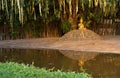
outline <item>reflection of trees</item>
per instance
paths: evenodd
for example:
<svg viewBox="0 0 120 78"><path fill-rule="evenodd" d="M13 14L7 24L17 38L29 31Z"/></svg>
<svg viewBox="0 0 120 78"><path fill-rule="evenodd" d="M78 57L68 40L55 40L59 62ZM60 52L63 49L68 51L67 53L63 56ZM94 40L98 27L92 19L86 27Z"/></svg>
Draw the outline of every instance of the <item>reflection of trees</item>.
<svg viewBox="0 0 120 78"><path fill-rule="evenodd" d="M91 74L91 71L94 77L95 78L102 78L100 77L105 78L119 78L120 76L120 55L110 54L101 54L97 56L96 59L97 60L90 60L87 62L86 62L85 66Z"/></svg>
<svg viewBox="0 0 120 78"><path fill-rule="evenodd" d="M42 50L26 49L3 49L1 54L0 57L1 59L2 57L1 62L2 60L7 61L12 61L21 63L30 64L34 63L34 65L38 67L53 68L56 70L57 69L61 69L65 71L71 70L72 72L72 70L75 71L79 71L78 68L77 61L76 61L69 59L59 52L54 50Z"/></svg>
<svg viewBox="0 0 120 78"><path fill-rule="evenodd" d="M30 50L18 49L1 49L0 52L0 61L4 61L8 60L9 61L12 57L12 61L25 63L26 64L32 64L30 63L34 62L34 65L38 67L53 68L54 66L55 70L57 69L61 69L65 71L69 71L67 70L74 71L79 71L78 61L76 60L83 60L85 61L84 68L88 70L85 70L90 73L95 77L93 78L102 78L99 76L102 76L104 78L119 78L120 76L119 71L120 73L120 55L110 54L102 54L92 53L78 52L74 52L66 51L68 52L61 51L61 53L57 51L51 50L32 50L28 49ZM94 58L96 59L93 59Z"/></svg>

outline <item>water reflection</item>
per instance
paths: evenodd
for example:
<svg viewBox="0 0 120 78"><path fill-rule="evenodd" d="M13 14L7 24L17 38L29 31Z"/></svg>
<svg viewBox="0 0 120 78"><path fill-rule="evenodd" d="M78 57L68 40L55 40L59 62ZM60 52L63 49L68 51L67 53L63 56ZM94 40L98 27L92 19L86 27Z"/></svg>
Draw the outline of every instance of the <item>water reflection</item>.
<svg viewBox="0 0 120 78"><path fill-rule="evenodd" d="M53 68L55 69L53 70L60 69L64 71L74 71L79 72L78 60L83 60L85 61L84 66L84 67L86 70L86 72L93 73L91 74L95 77L93 78L119 78L120 76L120 55L114 54L104 54L90 53L74 52L63 52L63 51L61 52L53 50L31 50L15 49L0 49L0 60L1 62L12 61L20 63L31 64L32 64L33 61L34 63L34 65L38 67Z"/></svg>
<svg viewBox="0 0 120 78"><path fill-rule="evenodd" d="M82 52L68 51L60 51L63 55L71 59L79 61L78 62L78 67L79 65L81 70L82 70L85 62L96 57L99 53L87 52Z"/></svg>
<svg viewBox="0 0 120 78"><path fill-rule="evenodd" d="M79 71L78 67L79 68L76 64L77 64L77 61L72 60L62 55L59 51L53 50L30 50L14 49L3 49L1 53L0 51L0 61L2 62L9 61L20 62L18 63L32 64L33 61L34 63L34 65L38 67L44 67L48 69L49 68L54 68L56 71L56 69L60 69L64 71Z"/></svg>
<svg viewBox="0 0 120 78"><path fill-rule="evenodd" d="M89 69L89 70L86 71L92 72L91 71L95 73L92 75L96 77L94 78L119 78L120 76L120 55L114 54L101 54L94 59L96 60L88 60L90 61L86 62L85 67Z"/></svg>

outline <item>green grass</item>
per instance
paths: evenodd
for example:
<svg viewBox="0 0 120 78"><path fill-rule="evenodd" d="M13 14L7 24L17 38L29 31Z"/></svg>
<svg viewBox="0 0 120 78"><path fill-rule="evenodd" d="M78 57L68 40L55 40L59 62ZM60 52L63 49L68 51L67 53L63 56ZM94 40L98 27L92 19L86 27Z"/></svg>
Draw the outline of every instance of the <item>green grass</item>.
<svg viewBox="0 0 120 78"><path fill-rule="evenodd" d="M55 71L52 71L41 68L41 69L35 67L31 65L18 64L18 63L11 62L7 62L5 63L0 63L0 78L92 78L90 75L84 72L79 73L71 72L63 72L59 70Z"/></svg>

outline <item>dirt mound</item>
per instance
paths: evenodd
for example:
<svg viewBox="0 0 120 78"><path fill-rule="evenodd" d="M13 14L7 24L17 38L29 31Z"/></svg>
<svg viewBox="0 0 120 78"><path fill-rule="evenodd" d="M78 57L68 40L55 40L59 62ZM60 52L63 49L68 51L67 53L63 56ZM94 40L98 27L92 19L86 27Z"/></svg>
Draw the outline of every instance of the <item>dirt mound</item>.
<svg viewBox="0 0 120 78"><path fill-rule="evenodd" d="M84 29L86 30L73 30L67 33L59 39L62 40L70 40L74 41L81 40L101 40L102 39L99 35L92 31L88 29Z"/></svg>

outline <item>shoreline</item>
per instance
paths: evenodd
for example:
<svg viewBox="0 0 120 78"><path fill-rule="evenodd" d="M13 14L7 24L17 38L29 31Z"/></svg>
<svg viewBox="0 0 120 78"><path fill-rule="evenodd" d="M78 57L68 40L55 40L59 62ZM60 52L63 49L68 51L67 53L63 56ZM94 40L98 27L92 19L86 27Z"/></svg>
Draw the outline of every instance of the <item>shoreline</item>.
<svg viewBox="0 0 120 78"><path fill-rule="evenodd" d="M75 51L88 52L106 53L111 53L120 54L120 36L116 36L118 37L103 37L106 39L102 40L89 40L73 41L59 41L59 40L58 36L57 38L42 38L30 39L26 39L10 40L4 40L0 41L0 48L7 48L22 49L40 49L55 50Z"/></svg>

